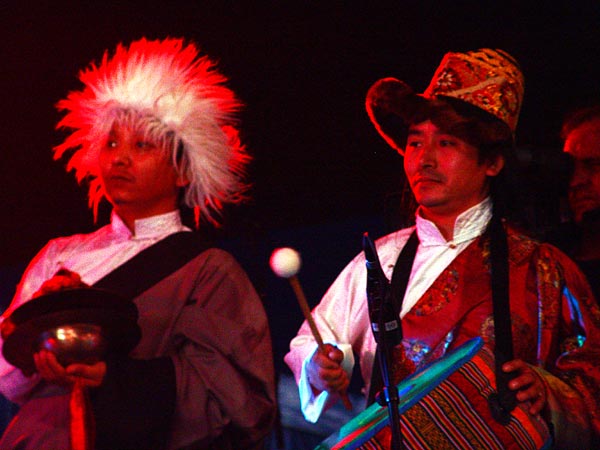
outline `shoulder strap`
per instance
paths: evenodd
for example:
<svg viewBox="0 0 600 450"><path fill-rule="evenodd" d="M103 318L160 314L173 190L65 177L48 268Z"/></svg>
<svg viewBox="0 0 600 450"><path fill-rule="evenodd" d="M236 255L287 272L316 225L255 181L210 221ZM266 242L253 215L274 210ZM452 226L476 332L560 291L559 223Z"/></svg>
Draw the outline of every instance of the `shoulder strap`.
<svg viewBox="0 0 600 450"><path fill-rule="evenodd" d="M195 232L177 232L161 240L142 251L95 283L94 287L115 291L128 298L134 298L164 278L177 270L196 256L212 246Z"/></svg>
<svg viewBox="0 0 600 450"><path fill-rule="evenodd" d="M392 301L395 313L398 317L401 310L404 297L417 249L419 243L417 233L415 229L402 249L395 264L390 285ZM367 400L368 404L373 403L377 394L383 386L383 382L380 367L378 363L378 356L376 352L374 360L369 392ZM403 326L400 321L400 327Z"/></svg>
<svg viewBox="0 0 600 450"><path fill-rule="evenodd" d="M399 315L401 311L404 298L408 282L411 272L417 249L419 242L416 230L411 235L400 253L394 268L391 281L391 293L396 313Z"/></svg>
<svg viewBox="0 0 600 450"><path fill-rule="evenodd" d="M509 272L507 236L501 219L494 214L490 223L491 282L493 310L495 343L494 350L496 383L498 392L489 397L489 404L492 415L496 421L504 425L508 424L511 418L510 413L515 407L517 403L515 393L509 389L508 383L516 374L503 372L501 368L503 364L513 359L512 329L509 296Z"/></svg>
<svg viewBox="0 0 600 450"><path fill-rule="evenodd" d="M494 350L497 393L492 395L489 400L491 413L495 420L505 425L510 419L510 413L516 405L515 395L508 387L508 383L515 375L503 373L501 368L504 363L513 359L513 352L509 292L508 250L507 237L501 219L494 217L490 223L491 259L491 280L493 311L496 341ZM418 245L418 238L415 230L412 234L402 250L395 265L391 282L391 289L392 299L396 314L400 314L405 293ZM376 355L374 361L368 400L368 405L373 402L377 393L382 387L381 375Z"/></svg>

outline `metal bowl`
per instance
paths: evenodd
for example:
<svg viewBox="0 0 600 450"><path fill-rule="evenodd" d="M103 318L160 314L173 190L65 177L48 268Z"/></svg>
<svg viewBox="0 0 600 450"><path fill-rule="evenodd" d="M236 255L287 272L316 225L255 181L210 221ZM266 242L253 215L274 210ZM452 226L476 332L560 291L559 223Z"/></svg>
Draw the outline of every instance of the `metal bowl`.
<svg viewBox="0 0 600 450"><path fill-rule="evenodd" d="M103 359L106 353L107 347L107 342L103 334L100 326L92 324L76 323L57 327L44 332L40 336L37 342L37 351L45 349L50 351L55 354L59 363L65 367L74 363L93 364Z"/></svg>

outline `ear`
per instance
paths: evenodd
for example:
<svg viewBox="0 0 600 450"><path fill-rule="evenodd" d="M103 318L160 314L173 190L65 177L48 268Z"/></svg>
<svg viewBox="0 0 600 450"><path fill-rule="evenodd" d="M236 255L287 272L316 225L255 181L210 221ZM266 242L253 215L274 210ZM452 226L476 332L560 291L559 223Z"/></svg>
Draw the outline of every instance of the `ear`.
<svg viewBox="0 0 600 450"><path fill-rule="evenodd" d="M188 186L191 183L185 174L178 174L176 181L176 186L180 188Z"/></svg>
<svg viewBox="0 0 600 450"><path fill-rule="evenodd" d="M505 164L505 159L503 155L496 155L487 163L488 165L486 172L486 176L497 176L503 168Z"/></svg>

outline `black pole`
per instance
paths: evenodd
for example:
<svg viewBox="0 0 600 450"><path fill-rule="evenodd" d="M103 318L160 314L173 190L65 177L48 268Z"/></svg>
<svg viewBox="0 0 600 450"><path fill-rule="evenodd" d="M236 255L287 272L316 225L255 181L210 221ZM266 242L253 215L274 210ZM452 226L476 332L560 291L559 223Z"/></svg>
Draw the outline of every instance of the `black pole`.
<svg viewBox="0 0 600 450"><path fill-rule="evenodd" d="M399 397L397 388L393 383L390 371L393 355L393 348L397 345L402 345L402 330L399 315L395 310L391 297L390 284L381 267L375 246L366 232L363 236L363 247L365 256L367 272L367 296L372 330L378 346L376 351L384 389L379 393L377 401L382 406L387 405L389 422L392 435L391 450L402 450L403 446L400 426Z"/></svg>
<svg viewBox="0 0 600 450"><path fill-rule="evenodd" d="M380 401L386 401L388 412L388 418L391 430L391 450L401 450L404 448L403 444L400 424L399 403L399 396L397 387L393 383L390 373L391 362L393 357L393 349L388 343L386 337L386 332L380 334L380 340L379 344L381 348L378 354L378 356L383 383L383 388L380 397ZM383 314L380 314L379 329L383 330L386 324L383 318Z"/></svg>

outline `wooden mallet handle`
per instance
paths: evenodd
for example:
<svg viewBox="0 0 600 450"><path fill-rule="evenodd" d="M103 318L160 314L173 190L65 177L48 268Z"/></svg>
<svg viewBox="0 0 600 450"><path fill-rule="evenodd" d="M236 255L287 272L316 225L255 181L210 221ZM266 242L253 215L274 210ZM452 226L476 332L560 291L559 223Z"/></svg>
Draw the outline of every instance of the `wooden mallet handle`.
<svg viewBox="0 0 600 450"><path fill-rule="evenodd" d="M324 343L319 331L315 323L309 306L299 281L296 275L294 275L288 278L297 298L299 304L305 318L318 345L318 351L326 355L326 351ZM352 405L349 399L347 392L342 392L340 394L344 405L347 410L352 410Z"/></svg>

